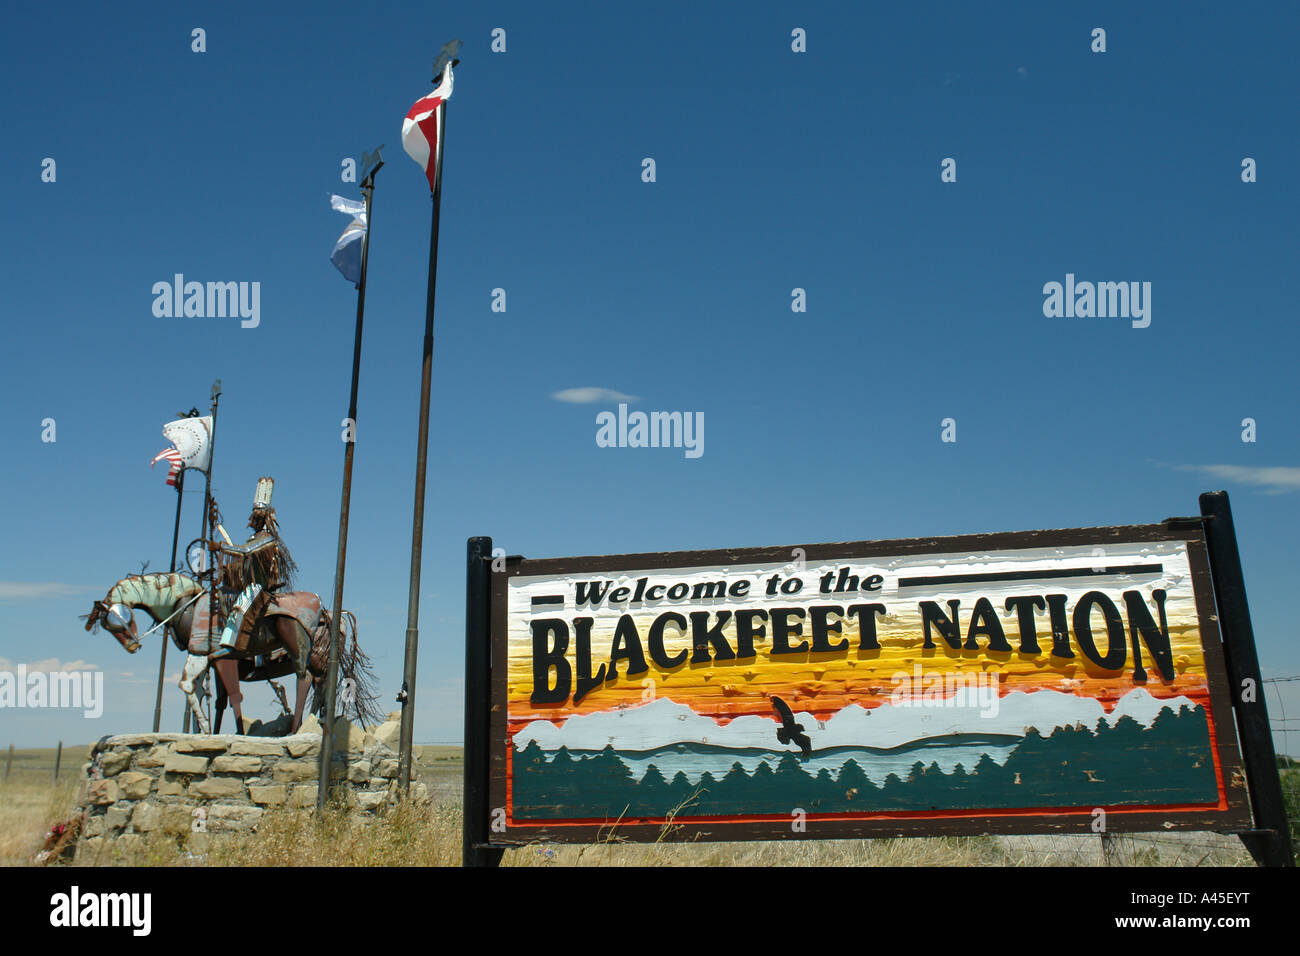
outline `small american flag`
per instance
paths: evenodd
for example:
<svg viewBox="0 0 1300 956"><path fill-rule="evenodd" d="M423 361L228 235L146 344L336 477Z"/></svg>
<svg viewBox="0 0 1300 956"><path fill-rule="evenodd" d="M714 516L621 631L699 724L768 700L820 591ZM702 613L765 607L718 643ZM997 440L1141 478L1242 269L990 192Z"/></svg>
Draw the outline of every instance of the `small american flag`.
<svg viewBox="0 0 1300 956"><path fill-rule="evenodd" d="M170 464L166 479L166 484L175 488L177 477L182 467L181 453L173 447L164 450L154 457L151 463L151 469L159 460L166 460Z"/></svg>

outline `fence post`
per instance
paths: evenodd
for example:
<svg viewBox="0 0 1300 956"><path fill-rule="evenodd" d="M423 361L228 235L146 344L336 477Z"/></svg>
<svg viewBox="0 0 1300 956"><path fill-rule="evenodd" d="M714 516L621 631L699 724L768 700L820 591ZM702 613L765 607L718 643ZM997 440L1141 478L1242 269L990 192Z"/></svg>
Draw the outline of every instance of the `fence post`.
<svg viewBox="0 0 1300 956"><path fill-rule="evenodd" d="M1124 865L1123 852L1123 846L1120 835L1104 831L1100 834L1102 851L1103 866L1115 866Z"/></svg>
<svg viewBox="0 0 1300 956"><path fill-rule="evenodd" d="M58 743L58 747L56 753L56 758L53 775L53 782L57 784L61 765L62 745L61 739Z"/></svg>
<svg viewBox="0 0 1300 956"><path fill-rule="evenodd" d="M6 764L5 775L4 779L7 781L9 777L13 759L14 746L11 742L8 749L8 756Z"/></svg>

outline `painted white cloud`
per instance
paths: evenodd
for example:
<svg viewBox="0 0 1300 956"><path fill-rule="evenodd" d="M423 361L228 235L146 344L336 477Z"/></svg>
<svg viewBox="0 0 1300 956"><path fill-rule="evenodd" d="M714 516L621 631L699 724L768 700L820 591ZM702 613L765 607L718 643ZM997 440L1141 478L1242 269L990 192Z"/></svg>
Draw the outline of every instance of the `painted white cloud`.
<svg viewBox="0 0 1300 956"><path fill-rule="evenodd" d="M1178 466L1181 470L1201 472L1219 480L1263 487L1269 494L1277 494L1300 491L1300 467L1275 466L1265 467L1216 464L1214 465L1188 465Z"/></svg>
<svg viewBox="0 0 1300 956"><path fill-rule="evenodd" d="M1081 723L1091 730L1101 718L1113 725L1125 714L1148 726L1163 708L1195 707L1195 702L1184 696L1158 700L1142 687L1129 691L1108 714L1098 700L1045 689L1032 692L1015 691L1000 698L997 712L988 712L980 706L950 707L899 707L888 704L869 710L851 703L821 724L809 713L796 711L794 716L807 730L816 748L849 747L897 748L923 740L964 734L1022 736L1030 725L1046 737L1056 728ZM608 744L621 751L649 751L679 743L697 743L739 749L761 749L776 746L777 716L744 715L722 725L686 705L661 697L650 703L623 709L570 716L558 726L546 719L533 720L513 736L514 747L521 750L532 740L545 751L565 746L577 750L599 750Z"/></svg>
<svg viewBox="0 0 1300 956"><path fill-rule="evenodd" d="M633 402L639 399L635 396L627 395L610 389L595 387L581 387L561 390L552 394L552 398L559 401L578 404L588 404L600 402Z"/></svg>

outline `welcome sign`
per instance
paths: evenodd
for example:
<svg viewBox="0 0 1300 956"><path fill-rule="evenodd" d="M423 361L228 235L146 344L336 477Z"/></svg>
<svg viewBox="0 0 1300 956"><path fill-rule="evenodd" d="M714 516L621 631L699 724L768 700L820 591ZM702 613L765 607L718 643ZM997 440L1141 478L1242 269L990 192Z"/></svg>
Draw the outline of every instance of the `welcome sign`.
<svg viewBox="0 0 1300 956"><path fill-rule="evenodd" d="M541 560L511 559L492 578L492 749L489 782L493 842L588 839L611 828L633 838L743 839L985 832L1218 829L1250 825L1202 528L1168 524L760 549Z"/></svg>

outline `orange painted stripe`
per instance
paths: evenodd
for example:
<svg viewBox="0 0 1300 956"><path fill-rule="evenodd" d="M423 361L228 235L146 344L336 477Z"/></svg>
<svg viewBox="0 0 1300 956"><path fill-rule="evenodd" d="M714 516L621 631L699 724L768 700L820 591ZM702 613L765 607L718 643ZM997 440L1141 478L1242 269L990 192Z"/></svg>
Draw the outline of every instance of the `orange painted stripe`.
<svg viewBox="0 0 1300 956"><path fill-rule="evenodd" d="M1091 809L1081 809L1077 807L1037 808L936 811L892 811L862 814L806 814L806 820L816 822L890 820L895 819L967 819L985 817L1009 817L1020 816L1037 817L1056 816L1085 817L1091 815ZM719 816L674 817L671 823L732 824L775 822L787 823L791 818L788 813L771 815ZM1172 813L1204 812L1216 809L1215 804L1194 804L1190 805L1149 805L1107 808L1107 814ZM568 827L609 825L617 821L609 818L545 818L515 821L513 815L507 814L511 825L524 826L561 826ZM667 818L651 817L623 818L617 822L621 825L661 825L669 822Z"/></svg>

